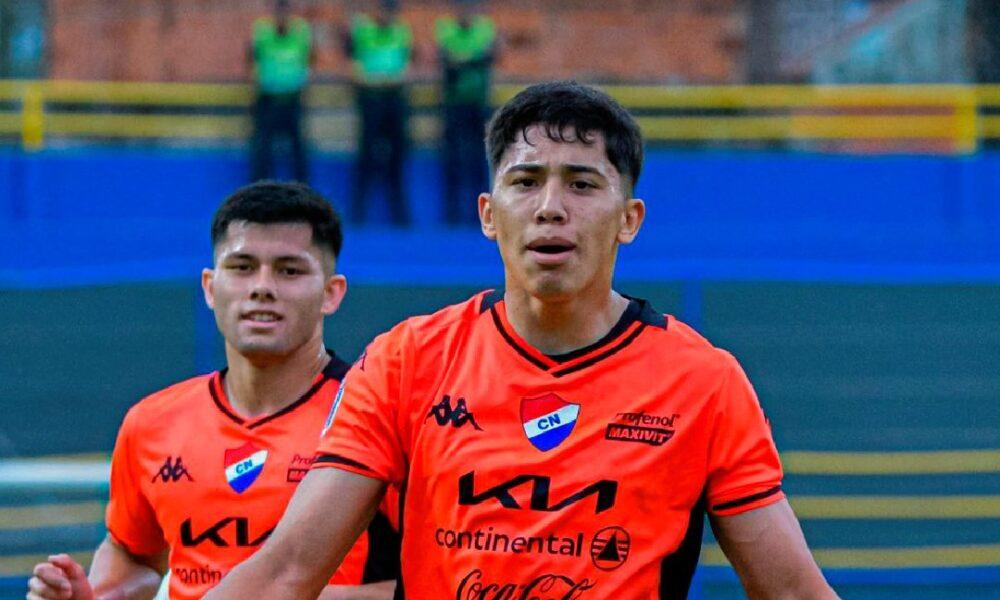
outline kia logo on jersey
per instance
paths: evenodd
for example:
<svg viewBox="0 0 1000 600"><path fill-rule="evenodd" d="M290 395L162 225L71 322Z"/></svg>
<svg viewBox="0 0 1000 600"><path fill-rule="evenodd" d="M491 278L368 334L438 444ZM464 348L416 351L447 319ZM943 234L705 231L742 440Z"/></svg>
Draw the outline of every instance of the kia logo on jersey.
<svg viewBox="0 0 1000 600"><path fill-rule="evenodd" d="M567 438L573 430L579 414L580 408L579 404L568 403L554 393L548 393L534 398L523 398L521 402L521 419L525 433L529 441L538 449L545 452L555 448Z"/></svg>
<svg viewBox="0 0 1000 600"><path fill-rule="evenodd" d="M232 489L240 494L252 485L261 473L268 455L268 451L257 448L250 441L239 447L225 450L224 462L226 479Z"/></svg>

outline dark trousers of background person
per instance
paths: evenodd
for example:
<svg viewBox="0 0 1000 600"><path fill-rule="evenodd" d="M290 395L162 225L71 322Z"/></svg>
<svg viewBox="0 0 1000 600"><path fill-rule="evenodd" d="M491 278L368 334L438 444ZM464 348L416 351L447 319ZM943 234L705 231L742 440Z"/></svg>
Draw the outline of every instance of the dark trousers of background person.
<svg viewBox="0 0 1000 600"><path fill-rule="evenodd" d="M488 169L484 154L484 138L487 109L479 105L453 104L444 107L444 129L441 144L441 152L444 198L444 219L447 224L467 224L478 223L476 199L480 193L488 191Z"/></svg>
<svg viewBox="0 0 1000 600"><path fill-rule="evenodd" d="M302 105L300 92L289 94L258 94L253 111L254 129L251 147L251 181L275 177L275 149L282 136L289 141L293 176L296 181L308 182L308 168L302 129Z"/></svg>
<svg viewBox="0 0 1000 600"><path fill-rule="evenodd" d="M407 225L410 219L403 181L403 172L408 146L406 129L408 108L404 87L399 86L384 87L360 87L355 90L360 120L360 133L352 197L352 219L360 224L366 220L369 197L374 183L380 181L384 182L392 221L396 225Z"/></svg>

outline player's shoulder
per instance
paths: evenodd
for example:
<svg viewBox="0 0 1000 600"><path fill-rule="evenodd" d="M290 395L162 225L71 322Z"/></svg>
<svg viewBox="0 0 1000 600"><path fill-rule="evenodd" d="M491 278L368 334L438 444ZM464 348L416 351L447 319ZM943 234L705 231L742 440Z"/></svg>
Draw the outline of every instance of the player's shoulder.
<svg viewBox="0 0 1000 600"><path fill-rule="evenodd" d="M462 302L446 306L432 313L409 317L375 339L384 343L408 345L415 345L423 349L432 348L436 345L441 345L452 339L459 333L471 329L489 308L493 299L498 293L494 290L486 290L476 294Z"/></svg>
<svg viewBox="0 0 1000 600"><path fill-rule="evenodd" d="M694 328L671 314L663 314L666 326L657 330L657 348L667 360L673 363L681 363L692 369L722 372L729 370L736 364L735 358L726 350L716 346Z"/></svg>
<svg viewBox="0 0 1000 600"><path fill-rule="evenodd" d="M146 396L130 408L125 417L125 423L135 427L145 423L163 423L167 420L178 418L184 418L184 408L210 395L210 382L215 373L194 377L178 382Z"/></svg>

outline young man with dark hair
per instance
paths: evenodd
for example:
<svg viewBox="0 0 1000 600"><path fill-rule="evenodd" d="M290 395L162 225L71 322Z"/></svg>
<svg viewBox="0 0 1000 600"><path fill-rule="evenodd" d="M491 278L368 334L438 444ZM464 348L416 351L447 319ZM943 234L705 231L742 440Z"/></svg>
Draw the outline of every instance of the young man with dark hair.
<svg viewBox="0 0 1000 600"><path fill-rule="evenodd" d="M346 379L315 463L262 552L233 571L209 598L302 598L314 596L365 526L387 484L402 488L402 575L396 597L480 599L622 599L686 597L700 549L704 511L708 510L719 541L752 598L835 598L810 555L797 521L781 491L782 471L768 425L749 382L735 359L671 316L657 312L648 302L614 292L612 281L618 247L635 239L645 216L645 204L631 194L642 168L642 142L636 122L609 96L570 81L530 86L497 112L486 136L494 177L493 190L478 197L483 234L497 242L505 269L505 290L484 292L432 315L409 319L373 341Z"/></svg>
<svg viewBox="0 0 1000 600"><path fill-rule="evenodd" d="M82 567L64 553L36 566L29 587L28 599L151 598L165 572L169 567L171 599L200 598L234 566L255 552L274 529L293 492L308 471L324 421L349 365L323 346L323 318L336 311L346 291L346 278L334 271L342 243L340 220L329 203L305 184L262 182L239 189L219 207L212 224L214 267L201 273L205 297L225 341L227 369L184 381L149 396L130 409L120 429L112 459L110 498L106 518L108 534L95 553L88 578ZM386 540L362 535L322 592L323 599L390 598L393 581L361 586L366 570ZM396 573L370 574L372 580L394 579Z"/></svg>

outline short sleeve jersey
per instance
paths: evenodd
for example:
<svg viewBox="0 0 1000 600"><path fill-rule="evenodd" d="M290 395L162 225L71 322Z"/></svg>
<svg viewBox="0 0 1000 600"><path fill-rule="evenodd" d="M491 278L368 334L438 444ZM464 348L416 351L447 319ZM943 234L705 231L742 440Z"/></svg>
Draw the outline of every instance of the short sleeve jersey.
<svg viewBox="0 0 1000 600"><path fill-rule="evenodd" d="M149 396L129 410L120 429L112 459L110 495L105 521L112 537L134 555L153 555L169 548L170 592L171 599L199 599L234 567L257 550L273 530L299 482L308 472L323 425L348 364L334 357L306 394L283 410L253 420L236 416L225 394L224 371L187 380ZM356 543L330 583L361 584L368 550L367 534Z"/></svg>
<svg viewBox="0 0 1000 600"><path fill-rule="evenodd" d="M412 598L685 598L700 550L704 509L724 517L780 501L782 472L770 430L750 384L735 359L674 318L655 312L647 302L633 298L617 325L595 344L561 356L545 356L521 339L508 322L501 293L488 292L429 316L411 318L374 340L346 378L331 427L325 433L313 468L335 467L389 482L402 488L402 596Z"/></svg>

